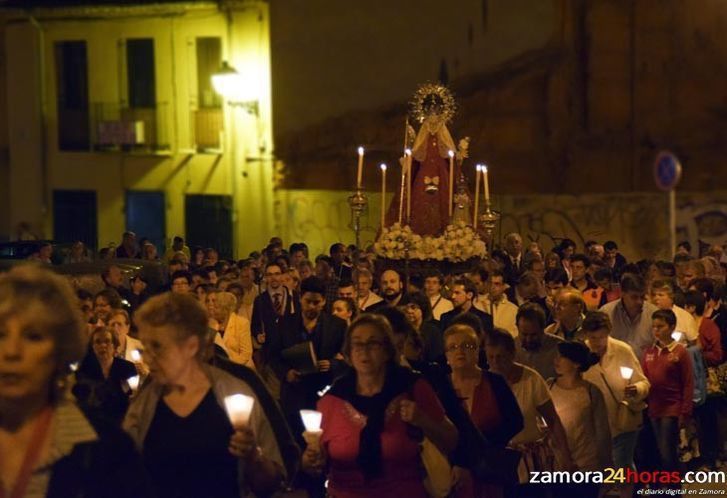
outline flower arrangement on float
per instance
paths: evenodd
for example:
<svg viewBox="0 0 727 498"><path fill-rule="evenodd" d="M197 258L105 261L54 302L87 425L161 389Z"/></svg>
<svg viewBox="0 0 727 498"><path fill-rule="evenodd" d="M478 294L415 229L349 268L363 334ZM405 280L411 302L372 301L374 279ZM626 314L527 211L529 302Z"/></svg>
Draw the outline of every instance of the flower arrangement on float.
<svg viewBox="0 0 727 498"><path fill-rule="evenodd" d="M486 254L486 244L479 236L471 226L462 221L446 226L443 234L437 237L419 235L413 232L409 226L397 223L383 229L379 238L374 245L374 253L380 257L393 260L402 260L407 258L407 250L409 259L463 262L476 258L483 258Z"/></svg>

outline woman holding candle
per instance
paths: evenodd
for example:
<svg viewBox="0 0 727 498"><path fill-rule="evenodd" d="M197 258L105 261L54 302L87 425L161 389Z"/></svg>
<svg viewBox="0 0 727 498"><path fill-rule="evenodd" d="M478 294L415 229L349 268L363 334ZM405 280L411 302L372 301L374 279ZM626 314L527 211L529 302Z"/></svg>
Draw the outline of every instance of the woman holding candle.
<svg viewBox="0 0 727 498"><path fill-rule="evenodd" d="M94 426L66 395L65 387L70 365L80 360L84 353L87 341L85 326L77 307L76 299L66 280L42 268L20 266L0 276L0 495L13 497L78 496L104 498L151 497L146 474L128 436L118 429L95 421Z"/></svg>
<svg viewBox="0 0 727 498"><path fill-rule="evenodd" d="M429 384L411 371L398 365L390 323L381 316L363 314L348 328L343 351L354 368L338 380L331 389L318 403L318 410L323 414L320 446L309 444L303 456L303 468L314 475L328 471L328 493L336 498L391 497L405 497L423 498L427 496L420 472L419 447L422 435L427 438L445 455L455 448L458 432L445 415L443 409Z"/></svg>
<svg viewBox="0 0 727 498"><path fill-rule="evenodd" d="M129 397L132 392L126 380L138 374L134 363L114 355L120 343L113 328L97 328L92 333L90 339L91 349L84 358L75 374L76 378L76 383L73 388L73 393L87 414L105 419L118 425L123 419L129 404Z"/></svg>
<svg viewBox="0 0 727 498"><path fill-rule="evenodd" d="M151 382L141 390L129 409L124 425L141 453L159 498L208 496L238 498L248 491L258 494L269 494L280 487L284 468L276 440L259 403L254 402L250 413L241 415L242 419L248 418L248 423L231 422L224 410L226 396L241 394L255 398L255 394L247 383L205 363L211 346L207 315L202 305L191 296L168 293L150 299L135 314L144 351L151 373Z"/></svg>

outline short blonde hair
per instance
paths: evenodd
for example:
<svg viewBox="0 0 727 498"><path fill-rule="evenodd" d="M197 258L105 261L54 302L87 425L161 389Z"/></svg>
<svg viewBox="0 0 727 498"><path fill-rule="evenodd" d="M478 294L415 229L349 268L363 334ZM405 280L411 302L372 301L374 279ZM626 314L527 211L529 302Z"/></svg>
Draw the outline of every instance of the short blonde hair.
<svg viewBox="0 0 727 498"><path fill-rule="evenodd" d="M60 394L58 388L60 383L70 371L70 365L80 360L85 355L87 343L85 327L77 302L69 282L62 277L46 269L32 265L21 265L0 276L0 324L16 317L29 321L36 327L49 333L54 343L55 375L48 380L51 394L51 402L58 401Z"/></svg>
<svg viewBox="0 0 727 498"><path fill-rule="evenodd" d="M199 350L196 357L203 362L210 353L214 336L209 332L207 312L203 305L193 296L186 294L177 294L168 292L151 298L142 305L134 314L134 320L139 328L146 326L158 328L164 327L173 332L175 342L180 343L191 337L197 337L199 341Z"/></svg>
<svg viewBox="0 0 727 498"><path fill-rule="evenodd" d="M213 293L216 295L216 305L223 311L227 317L228 316L237 310L239 306L237 301L237 297L233 293L225 291L218 291Z"/></svg>
<svg viewBox="0 0 727 498"><path fill-rule="evenodd" d="M465 324L454 324L446 329L443 336L445 343L447 339L456 335L466 335L475 341L478 345L480 341L476 331L470 326Z"/></svg>

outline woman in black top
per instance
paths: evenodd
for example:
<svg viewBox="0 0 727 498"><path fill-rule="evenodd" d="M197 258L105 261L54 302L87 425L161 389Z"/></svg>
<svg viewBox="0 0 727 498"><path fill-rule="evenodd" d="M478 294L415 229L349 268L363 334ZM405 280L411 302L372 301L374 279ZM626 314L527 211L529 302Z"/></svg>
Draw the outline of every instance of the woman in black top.
<svg viewBox="0 0 727 498"><path fill-rule="evenodd" d="M128 408L131 391L128 380L137 375L137 370L133 363L113 355L119 346L119 339L114 330L110 328L98 328L92 333L90 339L90 348L76 372L76 384L73 388L73 393L78 400L81 407L89 416L120 424Z"/></svg>

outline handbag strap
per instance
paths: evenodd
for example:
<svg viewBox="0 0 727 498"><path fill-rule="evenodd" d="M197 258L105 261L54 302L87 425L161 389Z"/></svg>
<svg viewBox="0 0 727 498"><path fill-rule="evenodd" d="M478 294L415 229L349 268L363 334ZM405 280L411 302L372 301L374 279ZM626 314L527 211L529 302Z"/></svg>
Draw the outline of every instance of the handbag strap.
<svg viewBox="0 0 727 498"><path fill-rule="evenodd" d="M600 373L600 374L606 386L617 404L621 403L615 395L615 394L607 380L603 372Z"/></svg>

